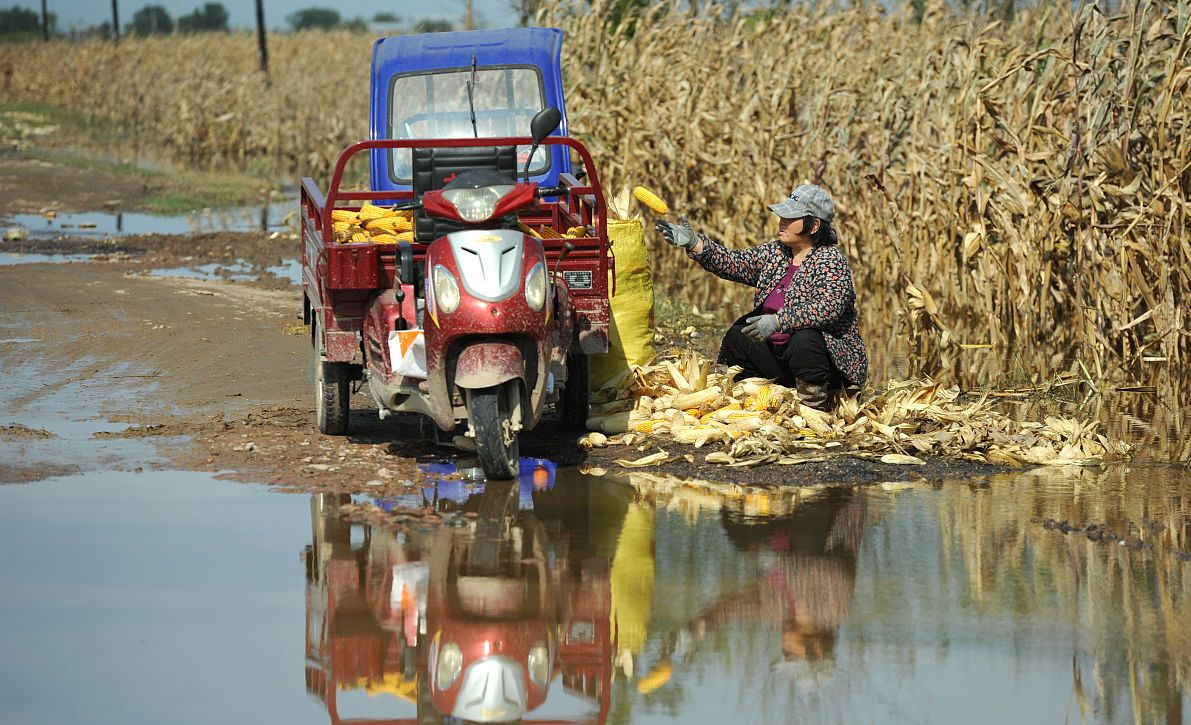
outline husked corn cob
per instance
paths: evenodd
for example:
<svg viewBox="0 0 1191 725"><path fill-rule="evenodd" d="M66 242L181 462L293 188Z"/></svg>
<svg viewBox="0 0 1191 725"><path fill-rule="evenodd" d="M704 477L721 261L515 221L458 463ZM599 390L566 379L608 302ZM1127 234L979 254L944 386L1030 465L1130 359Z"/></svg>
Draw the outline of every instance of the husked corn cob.
<svg viewBox="0 0 1191 725"><path fill-rule="evenodd" d="M674 433L672 437L676 442L686 444L692 444L696 447L700 447L710 441L715 440L724 441L730 438L730 434L723 429L709 426L698 426L700 427L686 428Z"/></svg>
<svg viewBox="0 0 1191 725"><path fill-rule="evenodd" d="M364 221L364 227L373 233L381 233L394 234L412 229L412 222L400 217L381 217Z"/></svg>
<svg viewBox="0 0 1191 725"><path fill-rule="evenodd" d="M393 215L392 211L370 204L365 203L361 208L359 212L359 218L364 221L372 220L382 218Z"/></svg>
<svg viewBox="0 0 1191 725"><path fill-rule="evenodd" d="M630 425L633 430L648 434L661 433L670 426L666 420L653 420L651 419Z"/></svg>
<svg viewBox="0 0 1191 725"><path fill-rule="evenodd" d="M395 244L400 241L396 235L390 234L376 234L371 237L371 241L377 244Z"/></svg>
<svg viewBox="0 0 1191 725"><path fill-rule="evenodd" d="M359 219L358 213L350 210L342 209L333 209L331 213L333 222L340 222L357 223Z"/></svg>
<svg viewBox="0 0 1191 725"><path fill-rule="evenodd" d="M366 242L370 241L370 235L364 232L356 232L351 235L350 242Z"/></svg>
<svg viewBox="0 0 1191 725"><path fill-rule="evenodd" d="M750 396L746 400L746 406L753 410L765 410L769 405L771 394L771 388L767 385L762 385L757 389L756 393Z"/></svg>
<svg viewBox="0 0 1191 725"><path fill-rule="evenodd" d="M575 238L588 236L588 231L586 227L582 226L574 226L567 230L564 236L570 238Z"/></svg>
<svg viewBox="0 0 1191 725"><path fill-rule="evenodd" d="M413 242L414 240L414 233L411 229L410 231L399 232L396 236L398 241Z"/></svg>
<svg viewBox="0 0 1191 725"><path fill-rule="evenodd" d="M358 234L365 234L362 228L355 224L348 222L333 222L333 233L335 242L345 243L354 241L354 237Z"/></svg>
<svg viewBox="0 0 1191 725"><path fill-rule="evenodd" d="M630 412L619 412L613 414L593 416L588 418L586 422L586 427L590 430L597 430L607 434L617 434L625 432L629 426L630 416Z"/></svg>
<svg viewBox="0 0 1191 725"><path fill-rule="evenodd" d="M703 390L685 394L674 395L669 404L673 407L681 409L694 408L702 408L714 402L719 399L721 395L721 390L714 388L708 388Z"/></svg>
<svg viewBox="0 0 1191 725"><path fill-rule="evenodd" d="M705 414L701 416L700 421L702 423L706 423L709 421L719 419L731 411L738 411L743 409L740 403L731 403L723 407Z"/></svg>
<svg viewBox="0 0 1191 725"><path fill-rule="evenodd" d="M669 212L669 208L665 201L648 189L642 186L636 186L632 192L633 196L639 201L657 213L664 215Z"/></svg>

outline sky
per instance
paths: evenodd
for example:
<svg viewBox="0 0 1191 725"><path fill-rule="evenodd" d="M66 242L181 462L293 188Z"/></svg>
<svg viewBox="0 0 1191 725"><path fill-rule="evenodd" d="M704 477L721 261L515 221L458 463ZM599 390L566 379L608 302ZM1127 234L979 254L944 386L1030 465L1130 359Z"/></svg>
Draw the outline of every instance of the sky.
<svg viewBox="0 0 1191 725"><path fill-rule="evenodd" d="M290 29L285 17L298 10L311 7L335 8L345 20L358 17L369 19L381 12L392 12L404 24L410 25L421 19L447 19L461 27L465 8L465 0L440 0L428 3L423 0L264 0L265 25L271 29ZM97 25L111 18L111 0L47 0L47 10L57 15L58 29L63 31ZM160 4L174 18L190 13L210 0L118 0L121 28L129 23L134 13L145 5ZM516 17L510 9L508 0L474 0L477 25L499 27L516 24ZM255 28L255 0L214 0L222 3L229 13L231 27L236 28ZM40 0L0 0L0 8L24 7L40 13Z"/></svg>

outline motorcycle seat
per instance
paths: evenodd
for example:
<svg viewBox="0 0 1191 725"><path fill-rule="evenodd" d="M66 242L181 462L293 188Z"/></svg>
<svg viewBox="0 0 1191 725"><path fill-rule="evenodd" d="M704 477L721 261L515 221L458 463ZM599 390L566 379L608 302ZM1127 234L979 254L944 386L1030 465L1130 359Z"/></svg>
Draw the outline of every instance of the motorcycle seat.
<svg viewBox="0 0 1191 725"><path fill-rule="evenodd" d="M487 147L423 148L412 148L413 177L412 184L415 195L420 197L424 192L439 189L461 172L482 169L494 170L516 179L516 146L489 146ZM445 235L465 228L461 223L429 216L420 208L414 214L414 238L417 243L428 244ZM507 226L507 220L502 220L502 226Z"/></svg>

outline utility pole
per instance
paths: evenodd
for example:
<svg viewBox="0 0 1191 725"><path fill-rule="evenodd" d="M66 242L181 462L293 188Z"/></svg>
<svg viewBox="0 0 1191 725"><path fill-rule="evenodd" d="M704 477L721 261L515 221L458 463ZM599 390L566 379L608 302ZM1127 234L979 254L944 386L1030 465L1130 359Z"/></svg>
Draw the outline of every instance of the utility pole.
<svg viewBox="0 0 1191 725"><path fill-rule="evenodd" d="M263 6L263 0L256 0L256 15L258 34L258 41L261 71L268 77L269 72L268 67L268 59L267 42Z"/></svg>
<svg viewBox="0 0 1191 725"><path fill-rule="evenodd" d="M43 40L48 43L49 39L49 30L47 6L47 0L41 0L41 9L43 32Z"/></svg>
<svg viewBox="0 0 1191 725"><path fill-rule="evenodd" d="M473 0L466 0L465 30L473 30Z"/></svg>
<svg viewBox="0 0 1191 725"><path fill-rule="evenodd" d="M112 0L112 25L115 43L118 43L120 38L120 29L118 11L118 0Z"/></svg>

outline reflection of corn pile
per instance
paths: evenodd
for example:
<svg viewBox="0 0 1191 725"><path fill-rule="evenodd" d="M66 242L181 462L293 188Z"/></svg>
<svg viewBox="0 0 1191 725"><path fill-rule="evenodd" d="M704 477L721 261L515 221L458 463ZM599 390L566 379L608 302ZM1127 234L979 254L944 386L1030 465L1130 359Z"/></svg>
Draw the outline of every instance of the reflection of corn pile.
<svg viewBox="0 0 1191 725"><path fill-rule="evenodd" d="M332 210L332 224L335 242L340 243L378 243L391 244L403 241L413 242L413 230L412 211L398 211L365 203L358 212L340 208Z"/></svg>
<svg viewBox="0 0 1191 725"><path fill-rule="evenodd" d="M650 440L701 446L717 442L725 448L706 454L705 462L744 466L766 463L794 464L820 460L833 453L878 454L888 463L922 463L909 453L925 453L1007 465L1046 464L1095 465L1110 457L1126 457L1130 446L1096 433L1097 423L1049 416L1042 422L1016 421L994 409L988 395L962 403L959 391L928 380L891 381L885 392L843 399L835 411L827 414L800 404L796 391L758 378L735 380L738 369L713 365L692 351L681 357L645 367L634 367L595 394L588 429L595 430L580 442L590 448L611 444L638 445ZM663 450L633 461L617 461L628 466L656 465L672 459Z"/></svg>

